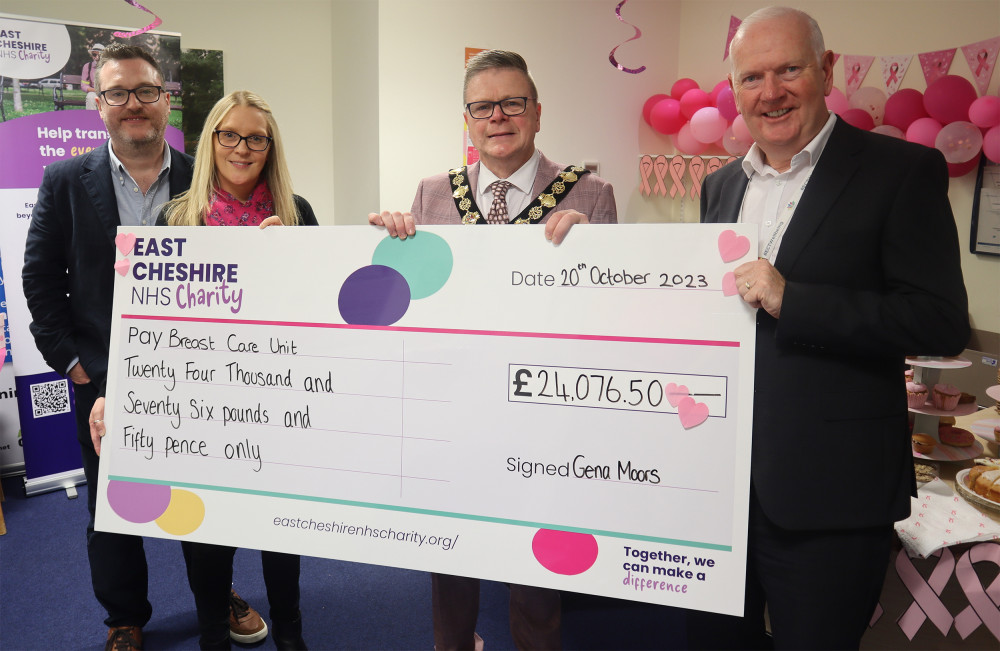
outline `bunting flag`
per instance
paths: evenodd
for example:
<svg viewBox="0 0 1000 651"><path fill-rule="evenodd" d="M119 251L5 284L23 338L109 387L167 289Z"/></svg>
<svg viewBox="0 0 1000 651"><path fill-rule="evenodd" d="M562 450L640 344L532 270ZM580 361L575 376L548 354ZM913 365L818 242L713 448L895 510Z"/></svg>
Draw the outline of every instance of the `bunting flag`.
<svg viewBox="0 0 1000 651"><path fill-rule="evenodd" d="M902 80L912 60L912 55L894 55L879 57L882 69L882 76L885 90L888 96L897 91Z"/></svg>
<svg viewBox="0 0 1000 651"><path fill-rule="evenodd" d="M844 54L844 71L846 83L846 96L849 98L862 84L875 58L875 56Z"/></svg>
<svg viewBox="0 0 1000 651"><path fill-rule="evenodd" d="M735 35L742 21L738 18L731 15L730 20L729 29L725 47L723 61L727 59L730 53L730 48L731 42Z"/></svg>
<svg viewBox="0 0 1000 651"><path fill-rule="evenodd" d="M929 86L940 77L948 74L957 48L923 53L918 54L918 56L927 86Z"/></svg>
<svg viewBox="0 0 1000 651"><path fill-rule="evenodd" d="M835 67L840 58L841 54L839 53L834 52L833 55L833 64Z"/></svg>
<svg viewBox="0 0 1000 651"><path fill-rule="evenodd" d="M986 94L1000 48L1000 36L989 39L961 47L969 67L973 74L974 80L981 96Z"/></svg>

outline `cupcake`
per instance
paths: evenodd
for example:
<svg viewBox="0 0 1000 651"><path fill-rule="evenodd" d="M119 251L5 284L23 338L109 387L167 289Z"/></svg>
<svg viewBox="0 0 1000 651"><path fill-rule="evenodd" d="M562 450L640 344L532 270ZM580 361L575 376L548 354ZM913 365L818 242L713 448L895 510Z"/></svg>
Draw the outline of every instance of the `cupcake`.
<svg viewBox="0 0 1000 651"><path fill-rule="evenodd" d="M935 408L945 411L951 411L956 408L962 392L952 385L948 384L937 384L933 386L932 397L932 403Z"/></svg>
<svg viewBox="0 0 1000 651"><path fill-rule="evenodd" d="M904 371L904 379L906 382L910 382L914 381L914 371L913 369L909 369Z"/></svg>
<svg viewBox="0 0 1000 651"><path fill-rule="evenodd" d="M927 388L924 384L912 382L907 382L906 385L908 406L911 408L920 408L924 406L926 402L928 394Z"/></svg>

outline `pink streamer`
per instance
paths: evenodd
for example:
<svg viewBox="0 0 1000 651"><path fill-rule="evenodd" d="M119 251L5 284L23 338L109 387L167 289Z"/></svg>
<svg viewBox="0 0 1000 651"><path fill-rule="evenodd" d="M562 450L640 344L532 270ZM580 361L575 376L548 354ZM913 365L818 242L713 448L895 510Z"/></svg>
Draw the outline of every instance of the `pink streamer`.
<svg viewBox="0 0 1000 651"><path fill-rule="evenodd" d="M652 170L653 166L652 156L648 155L643 155L640 161L639 169L641 178L640 191L642 195L650 195L653 191L649 184L649 174Z"/></svg>
<svg viewBox="0 0 1000 651"><path fill-rule="evenodd" d="M897 556L895 566L898 575L915 600L899 619L898 625L911 642L928 616L943 636L947 635L954 620L947 608L939 598L951 576L956 563L954 557L947 547L934 554L941 557L933 569L929 581L925 581L905 553L901 551Z"/></svg>
<svg viewBox="0 0 1000 651"><path fill-rule="evenodd" d="M665 184L666 173L668 166L666 156L660 155L655 159L654 166L654 170L657 180L654 192L666 197L667 191Z"/></svg>
<svg viewBox="0 0 1000 651"><path fill-rule="evenodd" d="M705 172L705 164L703 159L699 156L694 156L689 163L689 174L693 183L690 192L691 199L701 196L701 182Z"/></svg>
<svg viewBox="0 0 1000 651"><path fill-rule="evenodd" d="M980 543L968 551L958 562L955 574L970 604L955 619L955 626L963 640L976 629L980 624L984 624L997 640L1000 641L1000 575L997 576L988 588L984 589L972 563L991 562L1000 567L1000 545L993 543Z"/></svg>
<svg viewBox="0 0 1000 651"><path fill-rule="evenodd" d="M634 69L628 68L617 62L615 55L616 50L623 45L629 42L640 38L642 34L641 30L636 26L624 20L621 14L621 10L628 0L622 0L616 7L615 12L617 19L621 22L629 25L633 27L635 31L634 36L615 46L611 51L609 55L609 59L612 65L616 67L618 70L632 74L637 74L642 72L647 68L644 65Z"/></svg>
<svg viewBox="0 0 1000 651"><path fill-rule="evenodd" d="M135 0L123 0L127 3L153 16L154 20L148 25L140 29L130 32L121 32L116 31L112 34L119 38L129 38L140 35L161 25L162 21L158 16L148 9L140 4Z"/></svg>
<svg viewBox="0 0 1000 651"><path fill-rule="evenodd" d="M687 192L683 183L683 174L686 165L682 155L675 155L670 162L670 174L673 180L673 184L670 190L670 197L675 197L677 193L683 198Z"/></svg>

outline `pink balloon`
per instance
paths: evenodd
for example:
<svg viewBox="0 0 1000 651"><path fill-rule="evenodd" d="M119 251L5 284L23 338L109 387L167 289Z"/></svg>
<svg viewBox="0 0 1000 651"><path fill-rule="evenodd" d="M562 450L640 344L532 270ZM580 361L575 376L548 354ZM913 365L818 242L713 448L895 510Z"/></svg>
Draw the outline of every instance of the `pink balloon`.
<svg viewBox="0 0 1000 651"><path fill-rule="evenodd" d="M969 161L962 163L947 163L948 169L949 177L954 178L963 176L967 174L978 167L981 156L978 154Z"/></svg>
<svg viewBox="0 0 1000 651"><path fill-rule="evenodd" d="M868 112L860 108L851 108L844 112L840 117L846 122L851 125L864 130L869 131L873 129L875 125L873 118Z"/></svg>
<svg viewBox="0 0 1000 651"><path fill-rule="evenodd" d="M930 117L915 119L910 125L906 131L906 140L930 147L934 147L935 138L942 127L941 123Z"/></svg>
<svg viewBox="0 0 1000 651"><path fill-rule="evenodd" d="M742 115L738 115L734 120L732 126L733 135L741 142L746 143L748 146L753 143L754 139L748 128Z"/></svg>
<svg viewBox="0 0 1000 651"><path fill-rule="evenodd" d="M977 92L972 83L963 77L955 75L946 75L941 77L928 86L924 95L924 106L929 116L944 124L967 119L970 106L977 97Z"/></svg>
<svg viewBox="0 0 1000 651"><path fill-rule="evenodd" d="M885 105L887 100L886 95L880 88L869 86L858 88L849 99L849 103L852 108L859 108L869 113L873 119L874 125L882 124L885 110Z"/></svg>
<svg viewBox="0 0 1000 651"><path fill-rule="evenodd" d="M928 117L927 111L924 107L924 95L916 89L900 89L886 100L884 118L883 123L889 125L897 127L905 131L916 119Z"/></svg>
<svg viewBox="0 0 1000 651"><path fill-rule="evenodd" d="M849 102L843 92L834 87L829 95L826 96L825 101L828 109L838 115L841 115L850 108Z"/></svg>
<svg viewBox="0 0 1000 651"><path fill-rule="evenodd" d="M947 162L955 164L965 163L973 158L980 152L983 142L982 133L978 127L970 122L958 121L944 126L938 133L935 139L935 147L943 153Z"/></svg>
<svg viewBox="0 0 1000 651"><path fill-rule="evenodd" d="M686 91L680 99L681 113L689 120L699 109L710 106L711 102L709 94L697 88Z"/></svg>
<svg viewBox="0 0 1000 651"><path fill-rule="evenodd" d="M664 94L655 94L647 99L643 106L642 113L645 122L651 126L650 115L654 106L660 101L664 99L668 99L671 96Z"/></svg>
<svg viewBox="0 0 1000 651"><path fill-rule="evenodd" d="M668 97L655 104L651 110L650 115L650 124L657 132L665 134L675 134L685 124L685 120L681 114L680 103L676 100Z"/></svg>
<svg viewBox="0 0 1000 651"><path fill-rule="evenodd" d="M691 131L692 135L699 141L706 144L714 143L722 137L728 125L726 120L722 116L717 108L709 106L699 109L692 117L690 121Z"/></svg>
<svg viewBox="0 0 1000 651"><path fill-rule="evenodd" d="M712 105L717 105L718 98L721 92L725 89L730 89L730 85L728 80L723 80L716 84L710 94Z"/></svg>
<svg viewBox="0 0 1000 651"><path fill-rule="evenodd" d="M1000 125L1000 97L990 96L983 96L975 100L969 107L969 120L977 126L981 128L988 129L995 126Z"/></svg>
<svg viewBox="0 0 1000 651"><path fill-rule="evenodd" d="M996 163L1000 163L1000 126L994 126L987 131L983 139L983 154L990 160Z"/></svg>
<svg viewBox="0 0 1000 651"><path fill-rule="evenodd" d="M716 101L716 105L721 115L726 121L731 123L736 117L738 113L734 95L731 89L727 87L719 93Z"/></svg>
<svg viewBox="0 0 1000 651"><path fill-rule="evenodd" d="M723 136L722 141L723 149L732 156L744 156L749 150L751 144L740 140L734 135L732 126L728 126Z"/></svg>
<svg viewBox="0 0 1000 651"><path fill-rule="evenodd" d="M698 155L704 152L708 145L697 140L691 132L691 128L690 124L685 124L673 138L675 146L681 153L691 155Z"/></svg>
<svg viewBox="0 0 1000 651"><path fill-rule="evenodd" d="M874 127L871 132L905 140L905 133L898 127L886 124L882 124Z"/></svg>
<svg viewBox="0 0 1000 651"><path fill-rule="evenodd" d="M670 96L680 99L688 90L699 88L698 83L692 79L688 78L681 78L676 81L671 88Z"/></svg>

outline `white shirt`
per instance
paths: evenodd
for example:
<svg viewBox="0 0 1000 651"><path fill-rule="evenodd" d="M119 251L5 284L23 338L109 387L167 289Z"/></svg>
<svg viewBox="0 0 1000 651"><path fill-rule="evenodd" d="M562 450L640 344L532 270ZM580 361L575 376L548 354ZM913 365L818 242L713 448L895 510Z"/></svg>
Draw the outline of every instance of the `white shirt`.
<svg viewBox="0 0 1000 651"><path fill-rule="evenodd" d="M784 234L793 215L805 186L818 162L836 122L836 115L830 112L828 120L818 134L799 152L793 156L789 170L780 173L764 161L764 154L755 142L742 162L743 172L750 178L744 197L739 222L757 224L759 228L758 247L758 257L765 257L773 263Z"/></svg>
<svg viewBox="0 0 1000 651"><path fill-rule="evenodd" d="M540 159L540 153L536 148L529 160L506 179L500 179L481 162L476 191L476 201L484 215L488 214L493 202L493 196L492 189L487 189L492 183L498 180L508 180L512 185L508 190L506 196L509 217L513 218L522 212L535 197L530 194L536 177Z"/></svg>

